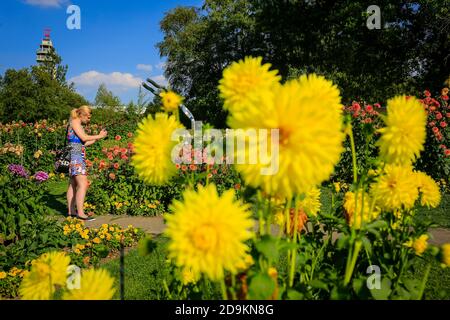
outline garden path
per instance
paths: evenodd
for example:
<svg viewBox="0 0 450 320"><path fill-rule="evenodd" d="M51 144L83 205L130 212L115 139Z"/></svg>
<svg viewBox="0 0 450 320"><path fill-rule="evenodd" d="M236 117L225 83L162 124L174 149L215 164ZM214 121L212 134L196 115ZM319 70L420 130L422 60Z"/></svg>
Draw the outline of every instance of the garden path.
<svg viewBox="0 0 450 320"><path fill-rule="evenodd" d="M103 224L117 224L122 227L126 227L131 224L133 227L140 228L149 234L155 235L159 235L164 232L165 226L163 216L152 217L132 216L102 215L104 216L97 216L95 221L85 223L86 227L98 228ZM431 235L429 243L436 245L440 245L446 243L450 243L450 229L442 228L434 228L429 230ZM278 234L278 226L272 225L272 232L274 235ZM338 236L338 234L334 234L333 239ZM255 231L258 227L255 222Z"/></svg>

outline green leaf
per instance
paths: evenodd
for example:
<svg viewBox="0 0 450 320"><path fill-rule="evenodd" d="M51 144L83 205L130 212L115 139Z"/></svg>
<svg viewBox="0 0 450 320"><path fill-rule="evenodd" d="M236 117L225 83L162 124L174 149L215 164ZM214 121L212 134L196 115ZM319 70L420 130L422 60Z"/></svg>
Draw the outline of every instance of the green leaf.
<svg viewBox="0 0 450 320"><path fill-rule="evenodd" d="M277 241L275 238L268 235L264 235L255 245L257 250L262 254L269 260L272 261L276 261L278 260L279 252L278 248Z"/></svg>
<svg viewBox="0 0 450 320"><path fill-rule="evenodd" d="M270 277L267 273L258 273L250 280L249 291L249 295L250 299L257 300L264 300L270 298L274 291L276 287L275 280Z"/></svg>
<svg viewBox="0 0 450 320"><path fill-rule="evenodd" d="M392 291L391 286L391 282L389 278L385 277L381 280L381 285L379 289L375 288L370 290L371 293L373 298L377 300L387 300L389 297Z"/></svg>

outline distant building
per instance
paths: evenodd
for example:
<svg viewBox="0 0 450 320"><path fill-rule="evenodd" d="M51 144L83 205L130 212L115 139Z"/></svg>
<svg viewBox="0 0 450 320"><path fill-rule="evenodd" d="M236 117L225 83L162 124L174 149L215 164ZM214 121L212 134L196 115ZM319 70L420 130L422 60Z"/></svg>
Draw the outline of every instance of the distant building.
<svg viewBox="0 0 450 320"><path fill-rule="evenodd" d="M36 62L40 65L50 66L49 65L49 63L53 62L54 56L55 55L56 51L50 38L50 34L51 30L49 29L45 29L44 32L44 37L36 53ZM56 77L56 66L55 64L53 72L53 76Z"/></svg>

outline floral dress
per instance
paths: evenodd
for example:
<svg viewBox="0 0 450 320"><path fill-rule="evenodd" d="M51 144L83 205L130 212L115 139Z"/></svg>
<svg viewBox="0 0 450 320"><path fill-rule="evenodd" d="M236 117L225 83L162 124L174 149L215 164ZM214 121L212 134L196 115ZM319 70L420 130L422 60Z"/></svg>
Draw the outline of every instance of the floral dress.
<svg viewBox="0 0 450 320"><path fill-rule="evenodd" d="M68 144L70 147L70 159L69 172L70 176L83 175L87 175L86 164L85 147L81 139L77 136L75 132L71 126L69 126L68 135L67 133Z"/></svg>

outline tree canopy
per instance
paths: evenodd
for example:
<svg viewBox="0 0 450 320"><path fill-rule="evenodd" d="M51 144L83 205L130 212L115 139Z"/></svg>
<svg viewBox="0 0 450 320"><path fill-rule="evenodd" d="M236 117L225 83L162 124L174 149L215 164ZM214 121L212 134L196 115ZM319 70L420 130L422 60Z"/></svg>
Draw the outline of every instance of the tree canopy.
<svg viewBox="0 0 450 320"><path fill-rule="evenodd" d="M201 8L191 7L178 7L168 12L160 23L164 38L157 46L162 57L167 57L166 75L172 88L186 97L185 103L193 112L197 119L207 121L218 127L225 126L226 113L222 110L217 88L224 68L231 63L248 55L261 56L279 70L284 79L312 72L325 75L340 87L345 104L355 99L382 103L397 93L414 94L424 89L439 90L449 75L450 45L450 21L449 14L450 0L410 1L397 1L381 0L377 2L381 12L381 29L369 29L366 25L368 17L367 9L372 1L339 0L335 1L319 0L291 0L287 1L269 0L205 0Z"/></svg>

